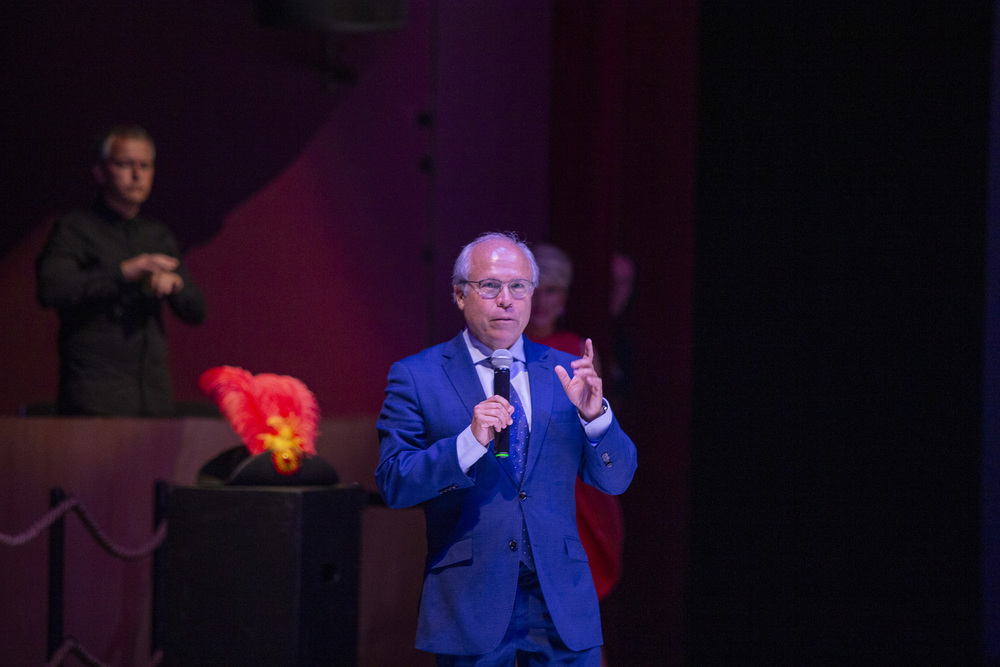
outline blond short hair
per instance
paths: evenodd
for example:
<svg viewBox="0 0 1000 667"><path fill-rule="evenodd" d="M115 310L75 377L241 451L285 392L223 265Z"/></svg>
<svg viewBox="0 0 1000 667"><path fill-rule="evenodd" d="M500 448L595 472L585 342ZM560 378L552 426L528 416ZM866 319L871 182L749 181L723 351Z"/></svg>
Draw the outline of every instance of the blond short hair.
<svg viewBox="0 0 1000 667"><path fill-rule="evenodd" d="M573 275L573 266L569 255L561 249L550 244L543 244L534 246L534 255L539 268L538 284L550 285L564 289L568 289L572 281Z"/></svg>

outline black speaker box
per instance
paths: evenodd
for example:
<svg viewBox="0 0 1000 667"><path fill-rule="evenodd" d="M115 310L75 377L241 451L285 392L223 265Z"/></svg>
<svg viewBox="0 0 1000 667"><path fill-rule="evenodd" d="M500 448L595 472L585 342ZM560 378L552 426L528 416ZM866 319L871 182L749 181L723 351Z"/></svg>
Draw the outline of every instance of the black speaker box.
<svg viewBox="0 0 1000 667"><path fill-rule="evenodd" d="M181 666L354 666L357 662L357 633L361 512L368 495L358 484L322 487L173 487L168 498L163 615L163 664Z"/></svg>

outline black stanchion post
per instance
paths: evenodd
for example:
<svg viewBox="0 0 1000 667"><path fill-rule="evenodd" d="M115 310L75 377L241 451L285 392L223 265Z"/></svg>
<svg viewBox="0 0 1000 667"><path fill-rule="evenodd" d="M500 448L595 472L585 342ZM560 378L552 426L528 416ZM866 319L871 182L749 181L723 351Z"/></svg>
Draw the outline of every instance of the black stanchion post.
<svg viewBox="0 0 1000 667"><path fill-rule="evenodd" d="M62 645L63 635L64 567L65 518L61 517L52 524L49 533L48 611L47 657L51 660ZM54 508L65 500L65 492L59 487L53 487L50 492L50 508Z"/></svg>
<svg viewBox="0 0 1000 667"><path fill-rule="evenodd" d="M164 598L165 570L166 566L165 541L159 544L153 554L152 569L151 654L155 655L163 646ZM168 483L159 479L155 484L154 491L154 534L167 519L167 509L170 487Z"/></svg>

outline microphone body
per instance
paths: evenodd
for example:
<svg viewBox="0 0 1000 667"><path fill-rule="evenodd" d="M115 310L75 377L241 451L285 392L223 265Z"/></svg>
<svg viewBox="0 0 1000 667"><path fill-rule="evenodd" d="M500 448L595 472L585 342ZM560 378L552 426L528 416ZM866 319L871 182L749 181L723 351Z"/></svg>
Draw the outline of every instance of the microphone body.
<svg viewBox="0 0 1000 667"><path fill-rule="evenodd" d="M513 362L513 357L509 350L502 349L492 352L491 363L494 369L494 394L500 396L509 401L510 397L510 368ZM509 457L509 428L505 428L495 433L494 444L495 456L499 458Z"/></svg>

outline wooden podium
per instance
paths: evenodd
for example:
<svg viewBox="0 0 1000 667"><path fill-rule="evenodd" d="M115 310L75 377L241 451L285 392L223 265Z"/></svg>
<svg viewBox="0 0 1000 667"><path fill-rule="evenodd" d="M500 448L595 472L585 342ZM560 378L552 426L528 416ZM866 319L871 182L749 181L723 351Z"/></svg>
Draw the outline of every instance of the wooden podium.
<svg viewBox="0 0 1000 667"><path fill-rule="evenodd" d="M171 488L168 500L168 530L165 546L163 664L189 667L199 665L265 665L269 667L317 665L352 666L357 664L361 515L368 493L356 483L317 487L181 486Z"/></svg>

